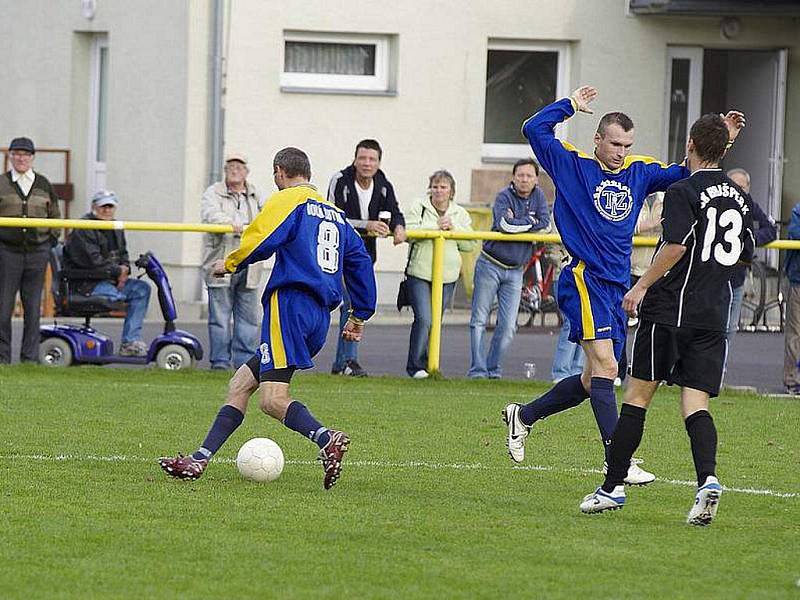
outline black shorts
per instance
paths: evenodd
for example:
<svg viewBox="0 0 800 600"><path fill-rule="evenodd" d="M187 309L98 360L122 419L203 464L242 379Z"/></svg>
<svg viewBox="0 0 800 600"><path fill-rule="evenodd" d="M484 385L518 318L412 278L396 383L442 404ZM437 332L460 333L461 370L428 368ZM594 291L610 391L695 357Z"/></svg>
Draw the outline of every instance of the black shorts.
<svg viewBox="0 0 800 600"><path fill-rule="evenodd" d="M642 319L635 333L628 372L633 377L647 381L664 381L668 384L692 388L706 392L712 397L718 396L722 380L728 346L725 332L673 326L659 324Z"/></svg>
<svg viewBox="0 0 800 600"><path fill-rule="evenodd" d="M257 353L247 361L246 365L251 371L256 381L263 382L277 382L289 384L297 367L292 366L284 368L274 369L260 372L261 360L261 353Z"/></svg>

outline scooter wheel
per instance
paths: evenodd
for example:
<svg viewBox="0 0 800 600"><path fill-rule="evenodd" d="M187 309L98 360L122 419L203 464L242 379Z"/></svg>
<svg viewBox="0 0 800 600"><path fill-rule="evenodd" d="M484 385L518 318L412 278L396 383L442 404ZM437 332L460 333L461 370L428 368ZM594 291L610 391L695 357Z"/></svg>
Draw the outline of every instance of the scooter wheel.
<svg viewBox="0 0 800 600"><path fill-rule="evenodd" d="M190 352L183 346L176 344L168 344L159 349L156 355L155 362L159 368L167 370L180 370L189 369L194 366L194 358Z"/></svg>
<svg viewBox="0 0 800 600"><path fill-rule="evenodd" d="M39 353L40 363L45 366L56 367L66 367L73 363L73 353L71 347L68 342L60 338L54 337L50 337L40 343Z"/></svg>

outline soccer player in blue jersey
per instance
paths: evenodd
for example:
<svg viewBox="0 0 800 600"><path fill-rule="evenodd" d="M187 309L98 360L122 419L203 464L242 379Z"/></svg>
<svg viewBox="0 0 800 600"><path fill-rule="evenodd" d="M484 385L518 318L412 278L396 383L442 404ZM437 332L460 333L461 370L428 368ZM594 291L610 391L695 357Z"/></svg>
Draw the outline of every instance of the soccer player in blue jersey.
<svg viewBox="0 0 800 600"><path fill-rule="evenodd" d="M160 467L170 476L182 479L196 479L201 476L211 458L243 421L250 396L258 389L261 410L312 441L320 448L318 457L324 469L324 489L330 489L340 476L342 460L350 441L344 432L324 427L299 400L290 397L289 384L295 370L312 368L313 358L324 345L330 322L330 314L342 301L342 276L351 295L351 314L341 334L349 341L360 341L365 321L375 313L376 287L371 260L359 235L345 219L343 211L327 200L310 183L310 163L304 151L290 147L279 151L274 158L274 179L279 191L270 197L259 214L243 232L240 248L213 266L216 274L236 273L253 263L275 256L275 263L262 299L264 312L260 345L254 356L232 376L226 400L201 446L189 456L159 458Z"/></svg>
<svg viewBox="0 0 800 600"><path fill-rule="evenodd" d="M569 97L546 106L523 124L522 130L542 166L552 177L556 190L554 217L569 259L562 271L558 289L558 304L570 323L570 340L581 344L587 357L583 373L562 380L543 396L526 405L508 404L502 412L508 428L507 441L509 454L516 463L524 459L525 440L536 421L578 405L589 398L607 454L618 416L613 384L626 339L626 316L621 305L630 280L630 258L635 225L645 197L689 176L689 170L683 165L662 163L650 157L630 154L634 138L634 124L628 116L620 112L609 113L602 117L594 137L595 155L588 155L554 136L554 127L578 112L593 113L589 105L597 96L597 89L583 85ZM632 462L624 482L641 485L651 482L656 478ZM745 122L742 113L731 111L724 119L732 140Z"/></svg>
<svg viewBox="0 0 800 600"><path fill-rule="evenodd" d="M706 526L715 518L723 489L716 475L717 431L709 409L709 399L719 394L728 353L728 332L734 293L730 281L738 266L752 262L755 245L752 199L724 174L719 165L729 140L727 128L719 115L709 114L701 117L692 125L687 146L687 163L692 171L692 176L668 187L664 200L663 231L650 268L624 297L623 307L629 315L641 316L632 346L629 382L609 451L608 470L603 484L581 501L580 510L588 514L620 509L627 502L623 481L631 457L641 441L648 408L661 381L681 386L681 409L696 471L698 488L686 521L691 525Z"/></svg>

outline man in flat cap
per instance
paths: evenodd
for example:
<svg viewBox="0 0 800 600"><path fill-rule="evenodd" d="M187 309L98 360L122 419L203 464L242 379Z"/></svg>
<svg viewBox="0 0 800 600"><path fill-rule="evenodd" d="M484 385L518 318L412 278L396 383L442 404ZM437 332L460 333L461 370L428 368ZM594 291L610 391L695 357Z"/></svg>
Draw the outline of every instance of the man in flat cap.
<svg viewBox="0 0 800 600"><path fill-rule="evenodd" d="M8 364L11 360L11 341L12 335L11 320L18 291L21 298L24 314L23 337L20 358L22 362L38 362L40 311L41 298L49 252L57 240L59 230L39 228L14 228L0 227L0 364ZM58 199L49 180L32 169L35 153L34 141L24 136L12 139L9 148L10 170L0 177L0 217L33 218L60 218Z"/></svg>

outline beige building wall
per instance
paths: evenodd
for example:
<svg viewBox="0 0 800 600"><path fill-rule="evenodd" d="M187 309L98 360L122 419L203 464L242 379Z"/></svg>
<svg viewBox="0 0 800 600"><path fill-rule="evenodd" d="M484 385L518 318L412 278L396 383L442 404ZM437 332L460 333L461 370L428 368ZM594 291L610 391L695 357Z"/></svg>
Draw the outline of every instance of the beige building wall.
<svg viewBox="0 0 800 600"><path fill-rule="evenodd" d="M237 0L226 3L226 42L225 151L240 150L251 156L251 178L265 194L273 191L271 159L277 149L291 144L304 148L311 157L315 183L324 191L331 175L351 162L355 142L368 136L379 139L385 150L383 167L396 189L402 206L425 193L428 175L437 168L450 168L457 180L459 201L492 202L493 193L485 191L473 197L472 182L481 170L508 172L511 164L485 160L482 154L487 49L490 39L567 43L569 50L568 90L586 82L600 89L595 113L624 109L637 122L636 153L662 155L665 116L666 56L670 44L735 49L790 49L785 135L784 210L800 199L800 70L800 25L793 19L743 18L740 36L732 42L720 37L719 18L627 17L625 0L557 0L481 2L410 0L397 4L307 0L301 10L288 10L278 0ZM71 147L77 199L70 210L74 216L85 211L91 35L100 31L109 33L110 59L107 185L123 198L118 215L127 220L199 221L199 202L210 169L210 80L212 0L99 0L93 20L81 16L79 2L6 2L0 28L5 52L0 67L0 145L20 134L32 137L39 146ZM280 90L284 30L391 34L397 46L396 94L385 95L288 93ZM169 267L177 298L184 301L201 301L199 234L130 233L129 242L134 251L153 249ZM381 302L391 303L407 250L384 241L379 248ZM588 151L598 116L579 115L569 121L566 137Z"/></svg>
<svg viewBox="0 0 800 600"><path fill-rule="evenodd" d="M107 143L107 186L122 198L117 214L122 220L199 221L199 201L208 171L208 147L207 130L209 1L165 2L158 0L99 0L93 20L82 17L80 2L54 2L47 0L5 3L0 34L3 38L4 60L0 62L0 76L7 83L0 88L0 144L5 146L12 137L23 135L33 138L38 147L63 147L72 149L72 174L76 196L70 207L70 217L78 217L87 210L86 160L88 148L91 38L95 34L108 33L110 62ZM152 249L169 268L178 298L199 298L200 288L195 269L199 262L199 235L185 235L176 242L175 234L127 233L131 255ZM34 166L54 181L61 179L60 165L40 154ZM23 31L11 27L17 23Z"/></svg>
<svg viewBox="0 0 800 600"><path fill-rule="evenodd" d="M338 2L335 10L324 0L307 0L302 11L276 11L274 2L244 0L233 3L228 71L226 138L228 146L243 149L253 157L253 176L262 188L269 187L273 152L284 145L298 145L310 153L316 184L324 189L331 174L351 162L354 144L363 137L376 137L385 148L383 166L404 205L425 192L428 174L440 167L451 169L457 179L460 202L469 201L473 169L507 169L511 166L482 160L487 45L490 39L567 42L570 46L570 90L582 83L596 85L600 91L593 116L578 115L569 122L568 139L588 151L598 116L610 110L624 110L638 123L634 152L661 156L666 116L665 95L668 45L694 45L712 48L746 49L787 47L794 53L800 40L800 25L789 19L744 18L741 36L731 43L721 39L718 18L625 17L625 3L618 0L586 1L545 0L525 3L503 0L490 3L410 0L389 9L378 3ZM399 53L396 96L376 96L282 92L278 81L283 60L283 30L396 34ZM395 272L385 283L395 282L404 265L405 248L379 247L378 270ZM786 132L788 164L800 160L796 120L788 119ZM800 183L790 168L786 168L786 186L800 198ZM795 58L790 68L790 89L800 88L800 71ZM796 90L788 95L787 115L793 114L800 105ZM381 301L391 302L390 293L384 292ZM492 202L492 194L474 200Z"/></svg>

